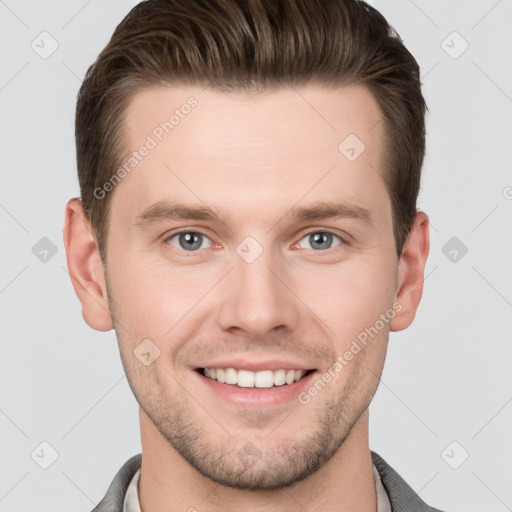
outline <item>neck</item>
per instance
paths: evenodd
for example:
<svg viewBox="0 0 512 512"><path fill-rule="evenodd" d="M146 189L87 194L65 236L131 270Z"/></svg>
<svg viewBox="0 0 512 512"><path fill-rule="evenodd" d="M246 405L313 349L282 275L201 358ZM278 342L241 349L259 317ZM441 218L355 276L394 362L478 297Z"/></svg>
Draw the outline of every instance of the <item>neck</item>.
<svg viewBox="0 0 512 512"><path fill-rule="evenodd" d="M139 484L139 501L143 512L205 511L212 512L250 511L254 512L306 510L310 512L376 512L377 505L368 435L368 409L362 414L334 456L310 476L286 488L267 491L254 491L235 489L218 484L201 474L180 456L160 433L144 411L140 409L142 452L142 463Z"/></svg>

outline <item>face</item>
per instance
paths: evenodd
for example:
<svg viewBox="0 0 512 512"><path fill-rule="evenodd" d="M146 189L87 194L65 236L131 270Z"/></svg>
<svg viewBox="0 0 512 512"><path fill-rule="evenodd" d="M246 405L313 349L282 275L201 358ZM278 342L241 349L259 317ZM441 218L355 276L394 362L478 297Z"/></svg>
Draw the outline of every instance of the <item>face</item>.
<svg viewBox="0 0 512 512"><path fill-rule="evenodd" d="M262 95L223 93L195 88L160 87L137 92L126 111L127 148L138 153L137 162L112 191L107 264L109 299L124 368L131 387L143 411L165 439L197 470L217 483L245 489L266 489L287 486L313 473L333 456L370 403L382 371L397 285L397 259L393 237L391 203L382 178L383 125L376 101L364 87L357 86L332 89L315 87L282 90Z"/></svg>

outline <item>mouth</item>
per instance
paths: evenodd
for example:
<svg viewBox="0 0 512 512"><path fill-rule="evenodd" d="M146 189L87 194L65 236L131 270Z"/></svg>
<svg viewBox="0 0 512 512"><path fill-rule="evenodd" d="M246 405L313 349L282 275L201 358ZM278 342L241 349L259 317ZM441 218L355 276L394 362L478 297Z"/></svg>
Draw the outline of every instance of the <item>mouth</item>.
<svg viewBox="0 0 512 512"><path fill-rule="evenodd" d="M300 369L285 369L252 371L243 369L238 369L231 367L225 368L197 368L196 372L206 378L217 382L223 384L238 388L250 388L258 390L265 390L282 386L285 387L290 386L304 379L317 370L313 369L306 370Z"/></svg>
<svg viewBox="0 0 512 512"><path fill-rule="evenodd" d="M224 404L246 409L259 410L285 406L289 406L294 403L303 403L298 400L301 392L311 385L319 372L315 369L285 369L276 364L273 369L265 369L265 366L260 366L253 371L245 369L238 369L232 366L226 367L205 367L197 368L191 373L197 376L197 389L199 393L204 394L205 403L219 404L219 400Z"/></svg>

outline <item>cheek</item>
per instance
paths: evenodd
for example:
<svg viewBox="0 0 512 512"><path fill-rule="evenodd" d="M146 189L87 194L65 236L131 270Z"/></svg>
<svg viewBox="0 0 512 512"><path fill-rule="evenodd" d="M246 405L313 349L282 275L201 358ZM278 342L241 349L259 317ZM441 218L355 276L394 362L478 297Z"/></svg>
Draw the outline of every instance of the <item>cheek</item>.
<svg viewBox="0 0 512 512"><path fill-rule="evenodd" d="M335 338L341 341L347 341L358 335L364 329L373 325L377 319L391 307L393 295L393 276L389 266L379 263L373 258L366 261L362 259L356 263L342 263L336 267L322 269L318 266L318 271L305 272L301 278L298 295L312 311L322 319L330 328L333 332L329 331Z"/></svg>
<svg viewBox="0 0 512 512"><path fill-rule="evenodd" d="M173 266L159 258L148 255L134 256L116 259L121 263L109 270L111 290L116 307L116 315L118 319L135 338L161 339L183 318L188 314L218 280L217 269L205 266L187 266L181 267Z"/></svg>

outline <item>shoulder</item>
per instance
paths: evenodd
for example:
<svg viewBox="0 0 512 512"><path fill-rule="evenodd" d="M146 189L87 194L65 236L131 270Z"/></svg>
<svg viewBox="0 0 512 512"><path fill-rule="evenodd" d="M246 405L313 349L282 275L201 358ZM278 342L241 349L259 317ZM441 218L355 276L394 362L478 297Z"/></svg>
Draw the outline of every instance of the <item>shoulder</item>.
<svg viewBox="0 0 512 512"><path fill-rule="evenodd" d="M142 456L141 454L137 454L124 463L123 465L115 476L109 487L105 496L91 512L122 512L124 500L130 481L141 466Z"/></svg>
<svg viewBox="0 0 512 512"><path fill-rule="evenodd" d="M379 455L372 451L371 455L373 463L377 469L381 478L383 485L387 491L393 512L443 512L441 510L428 506L419 496L393 468Z"/></svg>

